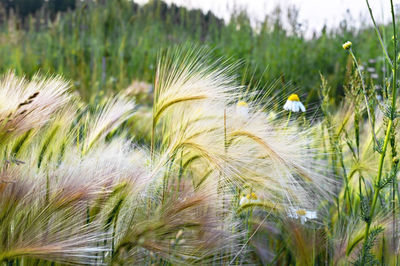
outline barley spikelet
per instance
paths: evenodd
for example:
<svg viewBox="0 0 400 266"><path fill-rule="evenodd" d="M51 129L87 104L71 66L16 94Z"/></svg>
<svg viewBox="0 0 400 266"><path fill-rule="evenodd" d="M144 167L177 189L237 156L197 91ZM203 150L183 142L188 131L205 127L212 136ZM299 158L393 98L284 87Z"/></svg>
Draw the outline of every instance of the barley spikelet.
<svg viewBox="0 0 400 266"><path fill-rule="evenodd" d="M67 103L69 99L67 92L69 84L60 77L43 78L38 75L34 76L32 80L28 81L24 78L17 78L13 72L9 72L2 77L0 81L0 137L3 141L11 136L17 136L22 134L31 129L37 129L47 123L51 116Z"/></svg>

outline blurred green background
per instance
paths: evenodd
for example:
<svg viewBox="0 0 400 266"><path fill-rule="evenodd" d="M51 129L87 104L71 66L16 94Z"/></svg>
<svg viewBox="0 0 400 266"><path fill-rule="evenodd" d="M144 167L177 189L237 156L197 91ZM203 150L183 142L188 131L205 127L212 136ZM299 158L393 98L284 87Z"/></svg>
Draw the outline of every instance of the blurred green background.
<svg viewBox="0 0 400 266"><path fill-rule="evenodd" d="M199 10L189 10L157 0L142 6L127 0L76 1L72 0L0 0L0 73L13 68L19 74L30 76L38 71L61 74L72 80L73 86L83 98L89 100L100 92L118 91L127 87L134 79L152 82L154 76L157 56L162 49L178 44L187 43L205 45L213 49L213 56L222 56L234 62L239 61L238 78L241 83L247 83L253 80L265 84L277 79L284 83L292 83L297 92L306 97L308 102L318 101L318 90L320 86L320 73L326 77L332 87L333 99L339 101L343 93L342 84L349 75L348 71L351 61L341 45L348 40L352 41L356 55L377 83L381 83L385 66L373 29L365 26L359 29L352 28L344 19L336 29L326 29L310 38L306 38L298 26L296 10L284 13L277 7L271 15L266 16L259 28L255 29L251 27L249 16L243 11L235 12L228 24L209 12L205 14ZM391 40L391 36L386 36L384 26L382 30L385 40ZM284 21L289 23L289 27L284 27Z"/></svg>

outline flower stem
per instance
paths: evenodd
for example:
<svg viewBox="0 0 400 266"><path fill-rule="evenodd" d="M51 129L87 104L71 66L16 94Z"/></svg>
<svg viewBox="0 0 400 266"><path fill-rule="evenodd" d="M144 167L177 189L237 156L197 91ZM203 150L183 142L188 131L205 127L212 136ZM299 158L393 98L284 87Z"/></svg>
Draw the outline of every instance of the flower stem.
<svg viewBox="0 0 400 266"><path fill-rule="evenodd" d="M392 240L393 248L396 248L396 243L397 245L396 238L397 233L396 214L396 200L397 178L397 170L398 162L393 162L394 157L397 155L395 144L396 144L395 139L395 134L393 133L391 142L392 156L392 170L394 169L394 173L392 184L392 211L393 231ZM393 29L394 54L393 63L393 69L392 67L393 76L392 83L393 81L392 102L392 109L391 120L393 121L395 118L396 107L397 89L397 40L396 27L395 16L394 11L393 0L391 0L391 9ZM397 260L397 255L396 258Z"/></svg>
<svg viewBox="0 0 400 266"><path fill-rule="evenodd" d="M291 117L292 111L289 111L288 117L287 120L285 127L285 130L287 128Z"/></svg>

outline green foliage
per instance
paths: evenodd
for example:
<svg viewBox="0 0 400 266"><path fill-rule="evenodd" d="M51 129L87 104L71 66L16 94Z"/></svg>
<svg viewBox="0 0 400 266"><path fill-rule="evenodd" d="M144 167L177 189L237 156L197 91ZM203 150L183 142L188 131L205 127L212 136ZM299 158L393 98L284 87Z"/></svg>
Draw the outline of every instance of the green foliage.
<svg viewBox="0 0 400 266"><path fill-rule="evenodd" d="M15 6L32 1L2 1L0 33L0 73L11 68L30 77L39 70L46 73L61 73L73 81L71 90L45 97L35 90L37 83L30 83L30 93L22 81L14 87L0 82L0 149L0 262L8 265L117 264L181 265L204 264L349 265L398 264L398 150L397 49L386 32L394 25L355 29L343 22L339 29L319 33L311 38L306 37L297 22L297 10L289 9L287 18L279 7L254 29L246 12L236 12L227 24L210 13L204 14L199 10L190 10L156 0L140 6L129 0L79 1L57 0L39 1L23 10ZM281 110L289 89L295 87L308 110L305 115ZM351 39L352 47L343 51L340 44ZM378 79L361 67L375 69ZM313 109L312 101L320 101L320 109ZM171 53L166 47L181 45ZM137 80L154 82L154 86L141 83ZM383 52L376 48L380 42ZM239 60L244 64L230 64ZM287 19L289 27L283 27Z"/></svg>
<svg viewBox="0 0 400 266"><path fill-rule="evenodd" d="M393 173L393 171L389 173L384 179L380 180L380 182L376 184L376 186L378 189L382 189L388 185L389 184L391 184L396 176L396 173Z"/></svg>
<svg viewBox="0 0 400 266"><path fill-rule="evenodd" d="M4 6L7 11L13 10L23 17L25 17L30 14L34 13L40 9L43 5L45 1L43 0L4 0L0 3Z"/></svg>
<svg viewBox="0 0 400 266"><path fill-rule="evenodd" d="M76 0L46 0L48 1L42 0L2 0L0 3L6 9L7 13L12 12L16 12L24 20L28 15L32 15L39 11L42 8L46 8L53 15L59 12L65 11L69 9L75 9Z"/></svg>
<svg viewBox="0 0 400 266"><path fill-rule="evenodd" d="M367 223L369 223L371 221L371 217L370 200L366 197L361 194L360 197L360 206L361 218Z"/></svg>
<svg viewBox="0 0 400 266"><path fill-rule="evenodd" d="M0 27L0 72L13 68L20 74L24 73L30 76L40 70L46 73L60 73L74 81L74 89L78 90L84 98L89 99L100 91L121 90L128 86L134 79L153 81L157 54L160 50L173 45L187 43L205 44L215 50L215 56L223 56L233 61L240 60L244 62L239 71L246 79L260 80L261 84L281 77L283 83L290 82L298 88L298 93L307 94L307 102L317 101L317 92L319 84L319 73L325 75L332 87L333 100L338 103L343 92L342 83L346 76L347 55L341 51L341 43L346 39L352 39L355 47L366 63L368 59L380 57L378 53L372 48L374 43L371 39L372 29L357 30L346 25L337 30L324 31L312 38L306 38L300 28L294 26L290 29L286 29L282 26L288 19L292 25L297 25L296 16L287 18L282 9L276 9L272 15L268 15L256 30L251 26L248 14L241 12L234 14L227 25L211 13L204 14L199 10L189 10L172 5L168 6L159 0L140 6L128 0L108 1L96 3L89 1L78 1L76 8L52 19L51 10L52 1L40 14L29 16L21 26L20 19L10 16ZM379 60L375 67L379 74L382 65ZM253 77L246 77L245 72L254 73Z"/></svg>
<svg viewBox="0 0 400 266"><path fill-rule="evenodd" d="M380 263L379 262L371 252L371 250L373 247L377 237L384 229L381 227L377 227L373 229L372 229L369 235L367 240L364 243L363 252L360 252L359 255L358 259L354 262L353 261L353 265L359 266L370 265L377 265Z"/></svg>

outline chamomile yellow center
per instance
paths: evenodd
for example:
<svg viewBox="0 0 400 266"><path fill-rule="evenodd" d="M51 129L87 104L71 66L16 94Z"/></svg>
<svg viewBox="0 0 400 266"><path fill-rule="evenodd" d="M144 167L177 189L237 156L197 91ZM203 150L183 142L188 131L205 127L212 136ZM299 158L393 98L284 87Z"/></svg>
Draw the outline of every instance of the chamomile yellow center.
<svg viewBox="0 0 400 266"><path fill-rule="evenodd" d="M296 211L297 215L301 216L305 216L306 215L306 211L304 209L300 209Z"/></svg>
<svg viewBox="0 0 400 266"><path fill-rule="evenodd" d="M298 95L296 94L291 94L288 98L289 101L295 101L299 102L300 100Z"/></svg>
<svg viewBox="0 0 400 266"><path fill-rule="evenodd" d="M258 199L257 195L253 192L251 193L246 195L246 198L250 200L250 199L253 200L257 200Z"/></svg>
<svg viewBox="0 0 400 266"><path fill-rule="evenodd" d="M249 105L244 101L238 101L237 106L242 107L246 107Z"/></svg>

